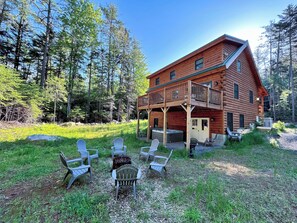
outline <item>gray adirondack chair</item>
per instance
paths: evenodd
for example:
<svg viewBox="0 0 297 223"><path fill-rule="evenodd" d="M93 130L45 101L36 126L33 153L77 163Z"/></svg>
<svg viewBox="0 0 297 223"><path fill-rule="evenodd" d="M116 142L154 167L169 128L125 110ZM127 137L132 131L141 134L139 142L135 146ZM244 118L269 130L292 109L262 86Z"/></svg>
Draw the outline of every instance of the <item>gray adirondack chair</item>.
<svg viewBox="0 0 297 223"><path fill-rule="evenodd" d="M79 153L81 154L81 158L86 159L89 155L90 160L92 161L93 159L97 159L97 164L99 161L99 153L97 149L87 149L86 144L86 142L84 140L80 139L77 142L77 148ZM92 150L92 154L90 153Z"/></svg>
<svg viewBox="0 0 297 223"><path fill-rule="evenodd" d="M151 146L141 147L140 154L139 153L139 158L144 157L146 158L146 162L148 161L150 157L154 157L154 153L157 151L159 143L159 140L157 139L153 139L155 140L152 140Z"/></svg>
<svg viewBox="0 0 297 223"><path fill-rule="evenodd" d="M136 188L137 180L140 180L141 176L141 170L135 167L130 164L126 164L112 171L112 177L115 181L116 193L116 199L118 199L118 195L120 187L125 187L132 186L133 188L133 192L135 200L136 198Z"/></svg>
<svg viewBox="0 0 297 223"><path fill-rule="evenodd" d="M84 165L83 163L83 159L81 158L80 158L69 160L68 161L63 153L64 152L60 152L60 158L62 163L67 169L68 170L63 180L64 182L65 180L70 173L72 175L70 179L68 184L67 189L69 189L75 180L79 177L87 173L91 174L90 175L90 181L92 178L92 173L91 169L89 156L87 157L88 159L88 165ZM80 164L80 166L76 167L69 167L69 163L79 162Z"/></svg>
<svg viewBox="0 0 297 223"><path fill-rule="evenodd" d="M228 137L229 140L235 140L240 142L242 140L242 136L241 133L236 132L232 132L229 128L228 126L226 129L226 130Z"/></svg>
<svg viewBox="0 0 297 223"><path fill-rule="evenodd" d="M158 172L162 175L164 171L168 171L166 170L166 166L172 155L173 151L174 150L171 150L169 155L168 157L162 156L155 156L153 162L150 163L149 170L154 170Z"/></svg>
<svg viewBox="0 0 297 223"><path fill-rule="evenodd" d="M125 145L124 146L124 142L123 138L117 137L119 138L114 139L113 142L113 146L111 147L112 151L112 157L113 159L115 155L126 155L126 151L127 149Z"/></svg>

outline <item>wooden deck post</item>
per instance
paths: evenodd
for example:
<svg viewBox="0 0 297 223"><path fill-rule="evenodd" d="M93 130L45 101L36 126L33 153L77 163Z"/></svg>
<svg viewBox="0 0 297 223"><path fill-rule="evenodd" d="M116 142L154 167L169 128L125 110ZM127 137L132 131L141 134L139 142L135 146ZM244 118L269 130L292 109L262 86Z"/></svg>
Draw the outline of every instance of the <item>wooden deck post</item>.
<svg viewBox="0 0 297 223"><path fill-rule="evenodd" d="M224 104L223 106L224 102L224 98L223 89L221 92L221 109L223 109L223 108Z"/></svg>
<svg viewBox="0 0 297 223"><path fill-rule="evenodd" d="M187 114L187 118L186 123L187 121L186 134L186 149L189 150L190 148L190 139L191 123L191 105L189 104L187 104L186 112Z"/></svg>
<svg viewBox="0 0 297 223"><path fill-rule="evenodd" d="M161 110L162 110L164 115L163 122L163 145L166 146L167 142L167 113L170 107L166 108L168 107L164 107L164 110L162 107Z"/></svg>
<svg viewBox="0 0 297 223"><path fill-rule="evenodd" d="M150 132L151 134L150 129L150 117L151 109L149 109L147 110L148 116L148 120L147 135L147 142L149 142L150 138Z"/></svg>
<svg viewBox="0 0 297 223"><path fill-rule="evenodd" d="M137 108L137 125L136 134L137 138L139 138L139 134L140 132L139 128L140 124L139 118L140 114L140 112Z"/></svg>
<svg viewBox="0 0 297 223"><path fill-rule="evenodd" d="M206 92L206 107L209 107L209 103L210 97L209 98L210 94L209 96L210 92L210 90L209 86L205 89L207 89Z"/></svg>

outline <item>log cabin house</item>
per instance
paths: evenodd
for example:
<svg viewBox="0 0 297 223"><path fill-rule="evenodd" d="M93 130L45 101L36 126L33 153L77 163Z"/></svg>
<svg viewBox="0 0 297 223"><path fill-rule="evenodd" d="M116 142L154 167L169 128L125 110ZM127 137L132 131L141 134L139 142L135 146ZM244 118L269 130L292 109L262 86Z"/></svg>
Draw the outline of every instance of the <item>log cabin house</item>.
<svg viewBox="0 0 297 223"><path fill-rule="evenodd" d="M138 109L137 114L138 118L137 133L139 136L139 113L145 109L148 114L148 122L147 139L151 139L152 130L157 129L162 135L161 140L165 146L168 141L170 142L175 138L174 133L177 139L186 141L186 147L189 148L190 144L190 138L195 138L202 142L211 137L217 134L224 142L227 125L232 130L249 127L249 124L255 122L256 118L264 116L263 102L264 97L268 94L261 82L252 54L248 41L243 40L227 35L223 35L189 54L153 73L148 76L149 82L149 88L146 95L138 96L137 107ZM182 140L178 133L183 133Z"/></svg>

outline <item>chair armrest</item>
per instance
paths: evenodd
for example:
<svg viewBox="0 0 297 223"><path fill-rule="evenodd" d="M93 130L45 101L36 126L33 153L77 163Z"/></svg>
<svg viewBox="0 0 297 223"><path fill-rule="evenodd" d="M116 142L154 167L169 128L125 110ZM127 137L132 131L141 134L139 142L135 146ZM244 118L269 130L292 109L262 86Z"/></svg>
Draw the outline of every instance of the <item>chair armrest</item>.
<svg viewBox="0 0 297 223"><path fill-rule="evenodd" d="M97 155L98 153L98 149L87 149L87 151L95 151Z"/></svg>
<svg viewBox="0 0 297 223"><path fill-rule="evenodd" d="M151 148L148 146L144 146L146 147L141 147L141 152L142 152L146 149L147 149Z"/></svg>
<svg viewBox="0 0 297 223"><path fill-rule="evenodd" d="M127 147L124 145L123 147L126 154Z"/></svg>
<svg viewBox="0 0 297 223"><path fill-rule="evenodd" d="M81 158L75 158L77 159L66 160L67 164L78 162L82 163L83 161L83 159Z"/></svg>
<svg viewBox="0 0 297 223"><path fill-rule="evenodd" d="M90 168L90 165L82 165L78 167L68 168L71 169L73 171L74 170L78 170L83 169Z"/></svg>
<svg viewBox="0 0 297 223"><path fill-rule="evenodd" d="M116 179L116 170L114 170L116 169L112 170L112 177L115 181Z"/></svg>
<svg viewBox="0 0 297 223"><path fill-rule="evenodd" d="M163 156L155 156L156 159L167 159L167 157Z"/></svg>
<svg viewBox="0 0 297 223"><path fill-rule="evenodd" d="M113 146L111 148L113 152L115 149L115 147Z"/></svg>
<svg viewBox="0 0 297 223"><path fill-rule="evenodd" d="M138 181L141 177L142 175L141 169L138 169L137 178Z"/></svg>

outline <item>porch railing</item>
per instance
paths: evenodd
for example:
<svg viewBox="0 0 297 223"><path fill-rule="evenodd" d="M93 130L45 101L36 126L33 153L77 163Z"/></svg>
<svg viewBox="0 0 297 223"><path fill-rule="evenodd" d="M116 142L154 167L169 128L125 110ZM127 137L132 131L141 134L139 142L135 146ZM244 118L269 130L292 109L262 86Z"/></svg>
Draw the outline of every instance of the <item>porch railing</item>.
<svg viewBox="0 0 297 223"><path fill-rule="evenodd" d="M178 101L182 101L186 102L190 97L192 101L202 102L206 103L206 106L211 105L222 106L222 92L194 82L188 81L172 86L155 91L142 96L138 96L138 107L142 107L152 105L156 105L165 103L169 103ZM191 87L191 97L189 94L189 90Z"/></svg>

